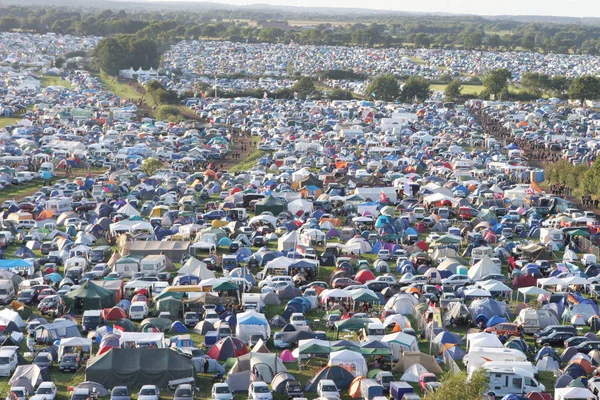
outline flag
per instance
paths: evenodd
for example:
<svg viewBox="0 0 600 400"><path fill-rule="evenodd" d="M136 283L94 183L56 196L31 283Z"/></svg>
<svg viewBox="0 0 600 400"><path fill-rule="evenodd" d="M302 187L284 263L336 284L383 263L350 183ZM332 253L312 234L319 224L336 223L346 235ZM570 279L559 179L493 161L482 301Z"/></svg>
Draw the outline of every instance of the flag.
<svg viewBox="0 0 600 400"><path fill-rule="evenodd" d="M513 269L516 268L516 264L513 256L511 255L509 258L509 264Z"/></svg>
<svg viewBox="0 0 600 400"><path fill-rule="evenodd" d="M379 199L381 203L386 203L388 199L384 192L380 190Z"/></svg>
<svg viewBox="0 0 600 400"><path fill-rule="evenodd" d="M568 297L568 301L574 304L579 304L579 299L576 298L573 294L569 294Z"/></svg>

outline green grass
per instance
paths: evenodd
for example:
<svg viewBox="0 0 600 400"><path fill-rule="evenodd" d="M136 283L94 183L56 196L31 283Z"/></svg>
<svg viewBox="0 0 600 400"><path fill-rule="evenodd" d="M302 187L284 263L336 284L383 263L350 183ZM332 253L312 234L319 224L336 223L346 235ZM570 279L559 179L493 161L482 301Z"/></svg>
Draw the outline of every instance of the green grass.
<svg viewBox="0 0 600 400"><path fill-rule="evenodd" d="M7 200L13 200L11 199L19 200L24 197L29 196L38 191L41 186L43 186L43 179L35 179L31 181L23 184L13 185L0 191L0 204Z"/></svg>
<svg viewBox="0 0 600 400"><path fill-rule="evenodd" d="M72 86L70 82L59 77L55 76L47 75L43 75L40 80L41 84L43 88L51 86L59 86L67 88L72 88Z"/></svg>
<svg viewBox="0 0 600 400"><path fill-rule="evenodd" d="M1 118L0 119L0 129L10 125L16 124L23 119L20 117L3 117Z"/></svg>
<svg viewBox="0 0 600 400"><path fill-rule="evenodd" d="M144 96L145 92L139 92L135 89L140 86L132 81L126 81L117 79L117 78L105 75L100 75L99 77L102 83L103 89L112 93L120 98L125 99L136 102L143 98L151 106L155 105L152 99Z"/></svg>
<svg viewBox="0 0 600 400"><path fill-rule="evenodd" d="M462 84L462 93L465 94L478 94L483 90L483 86L481 85L474 85ZM445 91L447 85L441 84L433 84L429 86L432 91Z"/></svg>
<svg viewBox="0 0 600 400"><path fill-rule="evenodd" d="M259 159L265 154L262 150L254 149L245 160L240 162L240 163L235 165L229 169L231 173L232 172L250 171Z"/></svg>

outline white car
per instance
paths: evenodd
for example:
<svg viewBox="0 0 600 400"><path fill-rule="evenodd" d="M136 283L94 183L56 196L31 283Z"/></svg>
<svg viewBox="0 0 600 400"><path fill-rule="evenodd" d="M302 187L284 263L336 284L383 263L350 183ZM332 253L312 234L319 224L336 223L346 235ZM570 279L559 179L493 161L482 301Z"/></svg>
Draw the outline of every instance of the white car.
<svg viewBox="0 0 600 400"><path fill-rule="evenodd" d="M142 386L138 394L138 400L159 400L160 394L160 392L156 385L145 385L143 386Z"/></svg>
<svg viewBox="0 0 600 400"><path fill-rule="evenodd" d="M31 399L39 397L40 399L44 398L47 400L54 400L56 396L57 392L57 388L55 384L52 382L42 382L38 388L35 394Z"/></svg>
<svg viewBox="0 0 600 400"><path fill-rule="evenodd" d="M285 333L286 332L276 332L273 337L273 343L274 347L279 348L287 348L291 345L289 343L285 342L282 340Z"/></svg>
<svg viewBox="0 0 600 400"><path fill-rule="evenodd" d="M207 311L205 316L204 320L212 324L213 325L217 323L220 319L217 313L213 311Z"/></svg>
<svg viewBox="0 0 600 400"><path fill-rule="evenodd" d="M11 397L11 399L16 400L27 400L29 395L28 389L22 386L14 386L10 388L9 392L14 394L15 396L16 397Z"/></svg>
<svg viewBox="0 0 600 400"><path fill-rule="evenodd" d="M464 275L454 274L456 275L451 275L451 276L442 280L442 285L446 285L447 284L453 286L462 286L469 285L473 283L469 276L465 275Z"/></svg>
<svg viewBox="0 0 600 400"><path fill-rule="evenodd" d="M266 383L262 381L256 381L249 384L248 395L249 400L273 400L273 395L271 391Z"/></svg>
<svg viewBox="0 0 600 400"><path fill-rule="evenodd" d="M211 393L212 399L215 400L232 400L233 396L229 386L227 383L215 383L212 388Z"/></svg>
<svg viewBox="0 0 600 400"><path fill-rule="evenodd" d="M292 313L290 317L290 324L296 327L303 327L308 326L308 323L303 313Z"/></svg>
<svg viewBox="0 0 600 400"><path fill-rule="evenodd" d="M18 365L17 346L4 346L0 351L0 376L11 376L14 371Z"/></svg>
<svg viewBox="0 0 600 400"><path fill-rule="evenodd" d="M375 278L375 282L376 281L386 282L390 284L394 284L397 283L397 279L395 276L387 275L380 275Z"/></svg>
<svg viewBox="0 0 600 400"><path fill-rule="evenodd" d="M380 249L377 255L379 260L380 259L386 261L391 259L391 253L389 250L385 249Z"/></svg>
<svg viewBox="0 0 600 400"><path fill-rule="evenodd" d="M319 397L340 398L339 391L334 381L329 379L322 379L318 384L317 388L317 392Z"/></svg>

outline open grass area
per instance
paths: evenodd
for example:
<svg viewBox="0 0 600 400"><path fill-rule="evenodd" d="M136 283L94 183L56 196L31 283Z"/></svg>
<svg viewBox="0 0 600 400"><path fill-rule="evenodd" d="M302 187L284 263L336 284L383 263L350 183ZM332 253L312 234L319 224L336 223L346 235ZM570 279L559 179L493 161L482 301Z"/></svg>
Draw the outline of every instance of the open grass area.
<svg viewBox="0 0 600 400"><path fill-rule="evenodd" d="M236 172L247 171L251 170L258 160L265 154L262 150L254 149L248 156L248 157L228 169L231 172Z"/></svg>
<svg viewBox="0 0 600 400"><path fill-rule="evenodd" d="M23 119L20 117L3 117L1 118L0 119L0 129L10 125L16 124L19 121Z"/></svg>
<svg viewBox="0 0 600 400"><path fill-rule="evenodd" d="M61 78L57 76L45 75L43 75L40 80L41 84L42 87L57 86L59 86L67 88L72 88L72 86L70 82Z"/></svg>
<svg viewBox="0 0 600 400"><path fill-rule="evenodd" d="M13 185L6 188L0 190L0 204L7 200L19 200L24 197L29 196L38 191L43 184L43 179L35 179L29 182L17 185Z"/></svg>
<svg viewBox="0 0 600 400"><path fill-rule="evenodd" d="M465 94L478 94L483 90L483 86L481 85L471 85L463 84L462 87L462 93ZM441 84L433 84L429 87L433 91L445 91L447 85Z"/></svg>

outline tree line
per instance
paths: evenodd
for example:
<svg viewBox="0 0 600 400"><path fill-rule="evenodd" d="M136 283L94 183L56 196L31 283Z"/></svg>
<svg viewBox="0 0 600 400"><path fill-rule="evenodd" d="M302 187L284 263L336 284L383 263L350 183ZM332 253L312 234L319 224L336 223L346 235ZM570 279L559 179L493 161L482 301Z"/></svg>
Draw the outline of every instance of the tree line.
<svg viewBox="0 0 600 400"><path fill-rule="evenodd" d="M323 15L301 15L305 19L315 19L315 25L308 27L291 26L290 22L301 17L283 12L248 10L222 10L214 9L202 11L194 8L188 11L176 10L169 11L143 10L102 10L40 6L22 6L8 5L1 8L0 31L54 32L64 34L107 36L122 34L134 34L139 37L153 39L159 44L159 53L175 41L183 39L214 39L247 42L296 43L318 45L339 45L381 47L399 47L489 50L497 51L510 50L520 50L561 53L600 54L600 26L595 25L525 22L510 20L503 21L471 16L446 16L424 15L414 16L390 14L356 15L327 15L327 19L333 22L341 20L348 21L343 24L316 22L324 19Z"/></svg>

